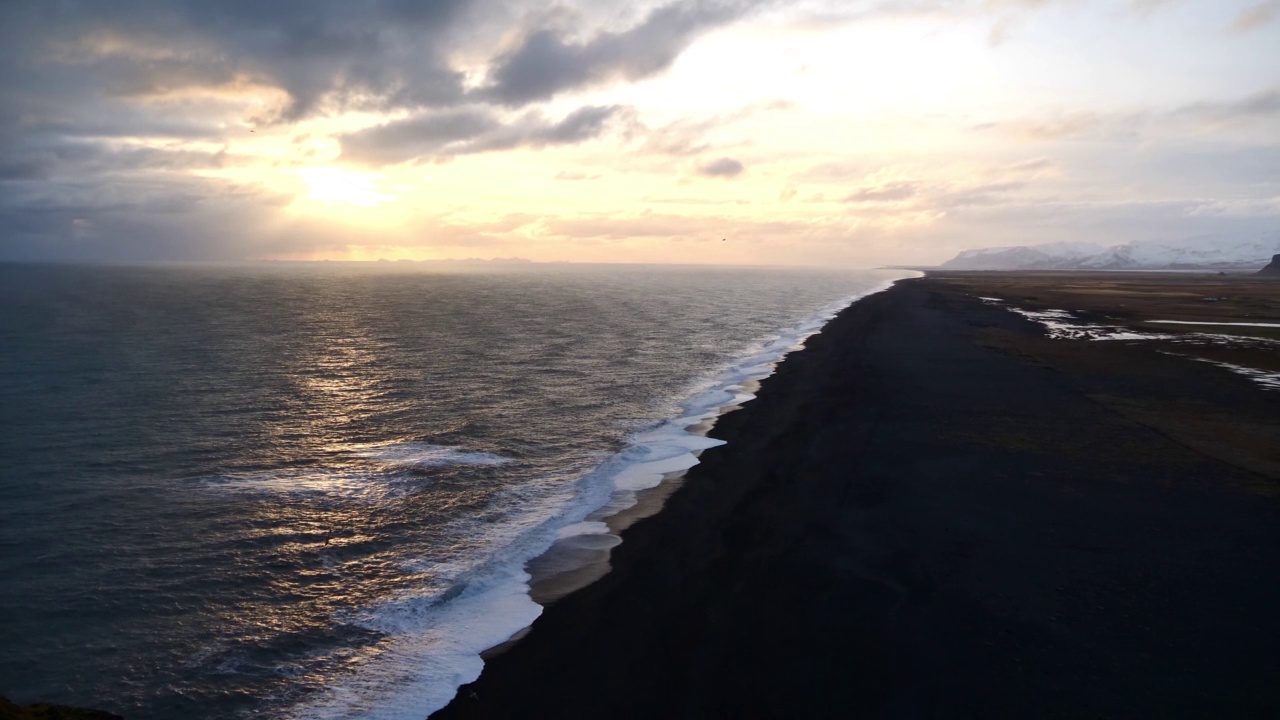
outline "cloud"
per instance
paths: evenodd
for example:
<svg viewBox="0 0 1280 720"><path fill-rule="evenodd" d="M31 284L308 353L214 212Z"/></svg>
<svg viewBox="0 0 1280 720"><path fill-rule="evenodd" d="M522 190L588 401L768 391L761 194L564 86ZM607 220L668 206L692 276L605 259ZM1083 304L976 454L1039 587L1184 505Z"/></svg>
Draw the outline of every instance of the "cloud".
<svg viewBox="0 0 1280 720"><path fill-rule="evenodd" d="M782 238L805 232L825 222L820 220L809 222L781 220L761 221L723 216L673 215L647 212L638 215L606 214L548 220L544 227L550 235L581 239L629 240L635 238L683 238L691 240L706 240L718 242L730 235L738 242L749 236L766 236Z"/></svg>
<svg viewBox="0 0 1280 720"><path fill-rule="evenodd" d="M1133 12L1143 15L1148 15L1157 12L1166 8L1178 0L1129 0L1129 6Z"/></svg>
<svg viewBox="0 0 1280 720"><path fill-rule="evenodd" d="M645 139L641 149L641 153L680 156L696 155L710 149L711 145L705 136L722 125L720 118L712 118L698 120L684 119L655 128L649 128L636 121L633 133L644 135Z"/></svg>
<svg viewBox="0 0 1280 720"><path fill-rule="evenodd" d="M794 179L799 181L814 182L846 181L852 178L863 177L869 174L872 169L866 162L854 161L840 161L836 162L825 162L814 165L796 175Z"/></svg>
<svg viewBox="0 0 1280 720"><path fill-rule="evenodd" d="M1025 181L1002 181L981 184L950 191L932 199L932 206L947 209L956 209L977 206L983 206L1007 204L1010 200L1010 193L1028 186Z"/></svg>
<svg viewBox="0 0 1280 720"><path fill-rule="evenodd" d="M1272 118L1280 116L1280 89L1273 88L1234 101L1218 102L1200 102L1184 105L1169 114L1174 117L1187 117L1217 124L1263 118Z"/></svg>
<svg viewBox="0 0 1280 720"><path fill-rule="evenodd" d="M655 9L638 25L622 32L604 32L585 42L572 42L556 29L540 29L527 33L519 45L497 57L488 74L488 83L478 93L479 97L505 105L516 106L550 98L562 92L618 79L635 81L667 69L681 52L702 32L740 16L748 9L748 5L705 2L677 2Z"/></svg>
<svg viewBox="0 0 1280 720"><path fill-rule="evenodd" d="M995 181L976 183L960 183L941 180L914 180L894 181L858 189L842 198L840 202L855 206L874 206L872 211L886 217L893 212L908 217L922 214L931 215L964 209L1023 202L1015 192L1029 187L1029 181L1020 179L1004 179ZM1005 171L1020 167L1043 167L1042 158L1027 162L1003 167Z"/></svg>
<svg viewBox="0 0 1280 720"><path fill-rule="evenodd" d="M140 97L162 95L193 88L217 88L248 81L279 88L286 97L279 118L290 121L313 113L325 102L378 106L407 106L456 102L461 98L463 74L448 66L449 31L462 25L474 0L353 0L343 3L237 0L213 3L194 0L95 2L66 2L53 11L45 2L7 2L0 22L11 29L3 39L17 43L16 55L39 64L38 74L70 81L83 74L93 95Z"/></svg>
<svg viewBox="0 0 1280 720"><path fill-rule="evenodd" d="M1079 0L883 0L875 3L832 2L797 3L791 15L791 25L804 29L822 30L836 26L891 18L898 19L985 20L995 17L995 22L988 34L988 42L994 46L1004 41L1009 30L1020 24L1023 16L1053 7L1079 4ZM1176 0L1130 0L1130 8L1139 12L1146 12L1145 5L1160 6Z"/></svg>
<svg viewBox="0 0 1280 720"><path fill-rule="evenodd" d="M565 92L644 78L663 71L701 34L750 12L754 0L657 0L626 18L622 8L575 0L516 3L511 0L116 0L110 3L93 0L9 0L0 4L0 187L14 229L22 198L35 203L32 188L51 203L57 193L72 193L70 182L140 188L181 179L192 170L226 167L239 162L226 151L246 139L251 128L285 142L298 124L334 125L346 117L376 123L379 116L398 119L337 137L316 129L316 142L270 161L275 172L295 163L327 160L334 140L346 161L375 164L441 159L465 154L572 144L602 136L628 109L600 103L550 117L535 106ZM90 202L66 211L86 220L79 228L123 227L123 213L147 211L139 205L109 209ZM225 191L222 184L191 185L215 194ZM93 224L91 215L111 212L120 216ZM51 211L32 205L33 218L50 216ZM147 223L140 220L133 228L144 235ZM40 221L41 228L71 226Z"/></svg>
<svg viewBox="0 0 1280 720"><path fill-rule="evenodd" d="M1271 88L1239 99L1229 100L1200 101L1158 111L1122 111L1103 113L1088 111L1055 114L1048 117L1020 119L974 125L971 129L982 132L992 131L1030 141L1092 140L1113 141L1131 141L1151 130L1173 130L1189 121L1205 130L1246 123L1269 123L1280 117L1280 88Z"/></svg>
<svg viewBox="0 0 1280 720"><path fill-rule="evenodd" d="M901 181L888 183L880 186L861 189L843 198L842 202L854 204L863 204L901 201L915 197L920 189L920 184L912 181Z"/></svg>
<svg viewBox="0 0 1280 720"><path fill-rule="evenodd" d="M495 111L482 108L469 108L425 114L340 136L343 160L367 164L391 164L423 159L435 159L515 148L573 144L598 137L604 130L608 121L621 110L621 106L589 106L578 109L557 121L551 121L537 113L525 114L505 123Z"/></svg>
<svg viewBox="0 0 1280 720"><path fill-rule="evenodd" d="M435 109L487 101L514 108L545 100L561 92L615 80L635 81L666 69L699 34L740 17L753 7L749 0L699 0L672 3L654 9L632 27L620 30L604 29L585 39L572 38L566 30L545 26L556 13L541 13L541 22L525 28L517 45L495 56L487 56L496 36L510 32L515 19L500 0L348 0L344 2L232 0L121 0L111 3L69 0L52 9L41 0L10 0L0 7L0 39L10 50L0 63L16 66L19 58L27 71L28 90L49 85L41 80L75 81L92 95L137 98L163 96L190 89L225 89L247 84L280 89L284 98L273 119L291 122L327 109ZM484 69L454 67L459 53L488 65L483 87L468 87L468 72Z"/></svg>
<svg viewBox="0 0 1280 720"><path fill-rule="evenodd" d="M1269 198L1247 199L1218 199L1206 200L1188 207L1185 211L1186 215L1194 217L1200 216L1219 217L1237 217L1254 218L1262 216L1271 216L1280 220L1280 195Z"/></svg>
<svg viewBox="0 0 1280 720"><path fill-rule="evenodd" d="M638 195L600 200L591 211L629 213L678 172L751 184L735 199L707 199L712 183L687 183L684 213L716 212L699 202L722 202L725 213L765 213L766 195L782 190L768 217L825 212L821 232L802 222L759 232L781 241L848 238L854 223L909 223L951 230L971 221L1050 223L1067 216L1067 199L1105 195L1194 201L1195 218L1246 216L1267 209L1277 195L1275 142L1280 93L1275 87L1246 97L1191 96L1149 109L1108 106L1110 96L1069 96L1094 105L1036 117L1035 92L1026 97L1023 113L975 127L989 134L920 154L934 140L904 141L907 125L862 134L815 123L814 134L788 146L772 129L805 127L796 123L731 123L774 106L711 107L743 94L655 97L657 82L621 99L604 94L618 85L661 76L697 39L766 8L770 14L752 32L779 22L796 35L796 56L805 55L801 21L814 7L841 22L922 21L935 33L992 31L991 42L1016 40L1018 28L1057 18L1033 18L1050 6L1076 14L1079 0L882 0L863 4L783 0L647 0L639 4L577 0L116 0L0 1L0 255L38 256L44 242L49 256L108 258L217 258L260 255L265 248L339 247L352 236L339 222L298 224L311 205L280 213L281 196L212 176L269 184L301 167L331 162L338 148L344 162L377 165L439 161L457 156L621 139L593 156L531 169L538 178L635 180ZM463 244L542 231L483 227L474 214L421 222ZM413 236L426 209L409 206L407 189L380 243ZM1231 27L1242 34L1275 21L1280 0L1252 1ZM810 90L798 83L773 90L794 96L801 113L815 110ZM635 219L644 232L683 233L677 219ZM942 109L937 124L970 124L960 106ZM1126 12L1150 10L1163 2L1125 0ZM548 195L574 195L563 182L543 186ZM1107 57L1071 58L1090 72ZM750 143L753 166L745 174L740 153ZM749 34L722 38L735 53ZM1192 38L1186 52L1217 52ZM1010 46L997 55L1002 63L1025 48ZM566 202L556 210L565 219L580 211ZM706 227L719 248L719 218ZM1130 96L1168 98L1162 89ZM1239 39L1251 50L1258 36ZM733 205L749 196L756 207Z"/></svg>
<svg viewBox="0 0 1280 720"><path fill-rule="evenodd" d="M793 109L794 105L786 100L775 100L758 103L752 103L727 112L699 118L684 118L656 127L647 126L634 116L630 118L629 134L644 138L640 152L648 155L655 154L681 156L697 155L709 150L714 146L709 136L738 122L767 113Z"/></svg>
<svg viewBox="0 0 1280 720"><path fill-rule="evenodd" d="M727 156L704 163L697 168L697 172L701 175L708 177L712 177L731 178L740 175L745 169L741 162Z"/></svg>
<svg viewBox="0 0 1280 720"><path fill-rule="evenodd" d="M1033 174L1048 170L1055 168L1055 164L1053 160L1047 157L1038 157L1009 164L1002 167L1001 170L1011 173L1018 174L1028 173Z"/></svg>
<svg viewBox="0 0 1280 720"><path fill-rule="evenodd" d="M555 174L554 179L562 181L582 181L599 179L602 176L598 173L588 173L577 171L562 170Z"/></svg>
<svg viewBox="0 0 1280 720"><path fill-rule="evenodd" d="M1232 23L1230 29L1238 33L1246 33L1271 23L1280 13L1280 0L1267 0L1242 10Z"/></svg>
<svg viewBox="0 0 1280 720"><path fill-rule="evenodd" d="M255 239L282 202L279 196L217 180L168 178L164 181L122 181L113 185L94 182L10 183L0 195L0 225L3 229L3 255L10 259L116 260L227 260L256 255Z"/></svg>
<svg viewBox="0 0 1280 720"><path fill-rule="evenodd" d="M1114 114L1105 114L1084 111L1057 115L1045 118L1025 118L1013 121L980 126L975 129L997 129L1006 134L1032 141L1052 141L1074 139L1111 139L1130 138L1138 135L1143 119L1140 115Z"/></svg>
<svg viewBox="0 0 1280 720"><path fill-rule="evenodd" d="M1003 17L996 21L989 31L987 39L987 43L989 47L997 47L1003 44L1014 24L1014 20L1009 17Z"/></svg>
<svg viewBox="0 0 1280 720"><path fill-rule="evenodd" d="M474 0L353 0L344 3L169 0L67 1L54 4L33 0L0 2L0 195L5 201L4 255L44 237L53 256L75 246L88 257L107 257L114 251L134 258L150 237L197 258L219 254L216 248L197 249L183 238L201 233L168 226L152 217L156 187L183 188L184 196L205 202L167 205L189 215L194 229L204 220L200 212L225 201L241 208L248 200L227 201L228 185L192 179L191 169L220 167L229 160L220 148L248 122L291 122L328 106L385 107L459 102L462 75L447 66L448 32L464 26ZM137 193L137 202L102 203L86 194L90 188ZM210 235L208 242L230 245L236 229L228 228L220 239ZM77 245L58 244L63 236L80 238ZM257 209L225 217L258 217ZM213 216L207 225L228 223Z"/></svg>

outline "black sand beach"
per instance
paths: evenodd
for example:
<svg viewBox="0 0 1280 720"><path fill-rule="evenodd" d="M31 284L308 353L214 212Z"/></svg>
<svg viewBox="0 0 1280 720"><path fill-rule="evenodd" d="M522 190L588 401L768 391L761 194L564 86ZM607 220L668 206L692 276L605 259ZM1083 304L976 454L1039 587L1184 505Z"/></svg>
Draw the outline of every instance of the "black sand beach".
<svg viewBox="0 0 1280 720"><path fill-rule="evenodd" d="M904 283L848 308L764 382L758 398L723 418L711 433L730 442L707 453L660 513L629 527L604 579L551 605L524 639L488 663L483 675L434 717L1162 717L1277 717L1280 709L1280 395L1219 367L1122 343L1048 340L1037 324L975 298L975 285L928 279Z"/></svg>

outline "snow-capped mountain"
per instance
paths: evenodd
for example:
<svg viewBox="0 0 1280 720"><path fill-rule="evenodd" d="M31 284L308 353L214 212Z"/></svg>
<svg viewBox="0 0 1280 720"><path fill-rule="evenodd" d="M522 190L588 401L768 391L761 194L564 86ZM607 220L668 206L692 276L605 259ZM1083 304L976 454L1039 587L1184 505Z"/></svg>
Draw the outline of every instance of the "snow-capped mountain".
<svg viewBox="0 0 1280 720"><path fill-rule="evenodd" d="M1109 247L1088 243L1059 243L1046 245L989 248L963 251L940 267L948 269L979 270L1122 269L1259 268L1265 266L1276 253L1280 253L1280 231L1271 231L1254 237L1224 236L1199 236L1176 241L1137 241Z"/></svg>
<svg viewBox="0 0 1280 720"><path fill-rule="evenodd" d="M1091 243L1055 243L1038 246L1011 246L966 250L941 266L950 269L1052 269L1073 267L1085 259L1100 254L1109 248Z"/></svg>

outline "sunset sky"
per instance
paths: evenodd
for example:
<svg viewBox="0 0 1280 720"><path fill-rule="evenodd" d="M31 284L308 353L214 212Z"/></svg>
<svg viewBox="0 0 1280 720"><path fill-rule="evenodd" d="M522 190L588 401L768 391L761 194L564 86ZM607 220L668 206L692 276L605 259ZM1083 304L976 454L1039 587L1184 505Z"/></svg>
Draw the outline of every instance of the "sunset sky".
<svg viewBox="0 0 1280 720"><path fill-rule="evenodd" d="M1280 0L978 0L885 0L878 2L517 2L505 0L261 0L11 1L0 4L0 259L154 260L526 258L541 260L858 265L941 262L964 248L1077 240L1106 243L1215 234L1254 234L1280 226Z"/></svg>

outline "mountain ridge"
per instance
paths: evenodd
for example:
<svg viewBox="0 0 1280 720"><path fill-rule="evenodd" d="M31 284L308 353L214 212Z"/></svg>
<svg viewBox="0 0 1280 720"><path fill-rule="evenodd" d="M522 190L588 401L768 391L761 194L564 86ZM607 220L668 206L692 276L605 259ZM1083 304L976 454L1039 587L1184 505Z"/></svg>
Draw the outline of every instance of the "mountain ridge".
<svg viewBox="0 0 1280 720"><path fill-rule="evenodd" d="M1280 231L1268 231L1252 237L1205 235L1176 240L1136 241L1109 246L1086 242L994 247L965 250L939 266L944 269L963 270L1076 270L1180 269L1258 269L1266 265L1276 253L1280 253Z"/></svg>

